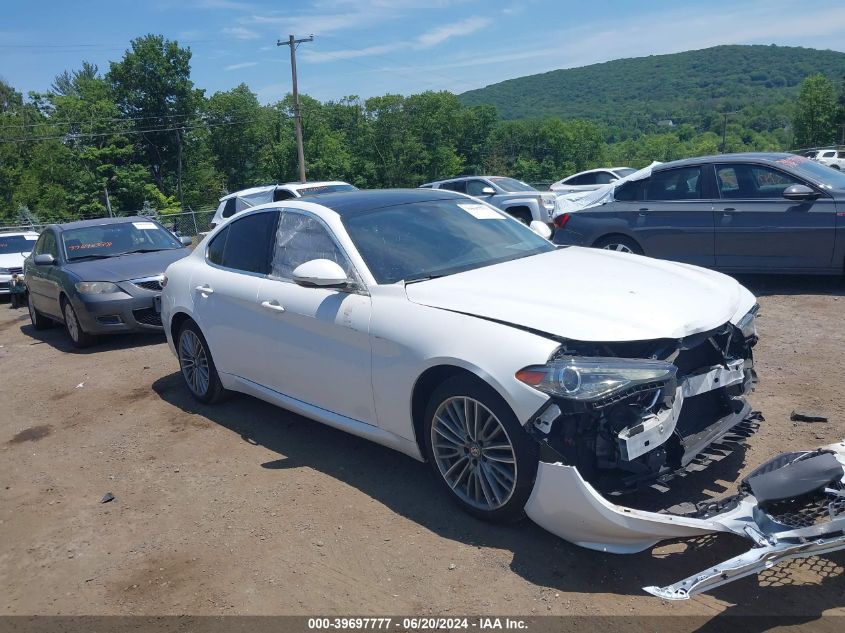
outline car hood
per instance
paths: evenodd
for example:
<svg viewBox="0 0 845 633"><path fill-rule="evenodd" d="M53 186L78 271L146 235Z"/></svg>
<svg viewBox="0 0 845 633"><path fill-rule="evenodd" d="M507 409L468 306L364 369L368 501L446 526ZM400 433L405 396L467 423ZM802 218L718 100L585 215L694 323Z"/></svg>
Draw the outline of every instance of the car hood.
<svg viewBox="0 0 845 633"><path fill-rule="evenodd" d="M28 253L10 253L6 254L0 254L0 268L15 268L22 267L24 259L30 254Z"/></svg>
<svg viewBox="0 0 845 633"><path fill-rule="evenodd" d="M102 281L117 282L159 275L163 273L170 264L188 255L191 251L186 248L176 249L146 253L137 253L103 259L94 259L68 263L64 266L65 270L82 280L91 281Z"/></svg>
<svg viewBox="0 0 845 633"><path fill-rule="evenodd" d="M753 295L733 279L719 273L692 266L604 250L570 247L555 251L426 281L406 285L407 296L412 302L498 321L567 339L606 342L678 338L713 329L752 308L755 302Z"/></svg>

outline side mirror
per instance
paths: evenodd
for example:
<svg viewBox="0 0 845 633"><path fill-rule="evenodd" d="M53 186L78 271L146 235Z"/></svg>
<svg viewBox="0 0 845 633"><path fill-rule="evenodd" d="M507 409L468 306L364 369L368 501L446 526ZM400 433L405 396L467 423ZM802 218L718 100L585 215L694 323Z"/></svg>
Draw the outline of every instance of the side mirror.
<svg viewBox="0 0 845 633"><path fill-rule="evenodd" d="M294 282L300 285L309 287L338 288L345 287L349 282L346 272L335 262L327 259L316 259L305 262L294 269L292 274Z"/></svg>
<svg viewBox="0 0 845 633"><path fill-rule="evenodd" d="M45 253L33 256L33 261L35 265L44 266L48 266L55 265L56 261L53 255Z"/></svg>
<svg viewBox="0 0 845 633"><path fill-rule="evenodd" d="M550 239L552 232L549 226L543 222L538 220L534 220L530 222L529 228L537 234L545 239Z"/></svg>
<svg viewBox="0 0 845 633"><path fill-rule="evenodd" d="M496 194L496 190L489 186L487 186L482 188L481 193L483 195L488 196L492 196Z"/></svg>
<svg viewBox="0 0 845 633"><path fill-rule="evenodd" d="M185 246L190 246L193 242L193 238L184 236L180 236L179 239L180 243Z"/></svg>
<svg viewBox="0 0 845 633"><path fill-rule="evenodd" d="M786 188L783 192L783 197L789 200L797 201L812 200L819 198L821 194L807 186L803 185L793 185Z"/></svg>

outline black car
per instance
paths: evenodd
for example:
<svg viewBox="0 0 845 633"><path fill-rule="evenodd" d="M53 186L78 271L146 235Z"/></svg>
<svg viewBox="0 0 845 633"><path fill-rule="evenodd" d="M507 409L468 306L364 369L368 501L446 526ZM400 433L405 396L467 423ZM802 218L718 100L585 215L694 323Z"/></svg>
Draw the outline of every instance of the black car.
<svg viewBox="0 0 845 633"><path fill-rule="evenodd" d="M159 302L164 272L168 265L190 253L183 242L157 222L145 217L130 217L89 220L49 226L41 233L31 255L24 261L24 273L29 292L29 313L34 328L38 330L51 326L54 321L64 322L75 347L87 347L96 341L96 335L125 332L163 332Z"/></svg>
<svg viewBox="0 0 845 633"><path fill-rule="evenodd" d="M786 153L750 153L702 157L666 163L654 167L650 177L626 182L614 189L613 200L605 204L557 216L553 240L556 244L590 246L689 263L731 272L842 274L845 263L845 174L800 156Z"/></svg>

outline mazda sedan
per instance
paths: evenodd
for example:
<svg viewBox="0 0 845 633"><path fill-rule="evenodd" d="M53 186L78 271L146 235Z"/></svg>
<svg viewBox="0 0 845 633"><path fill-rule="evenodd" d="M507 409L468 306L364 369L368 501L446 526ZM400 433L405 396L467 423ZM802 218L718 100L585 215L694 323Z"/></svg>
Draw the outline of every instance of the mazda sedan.
<svg viewBox="0 0 845 633"><path fill-rule="evenodd" d="M106 218L51 225L44 229L24 265L25 280L29 290L29 313L33 327L38 331L57 323L64 323L74 347L92 346L98 335L131 332L162 332L159 302L162 276L167 266L186 255L189 251L182 242L157 222L144 217Z"/></svg>

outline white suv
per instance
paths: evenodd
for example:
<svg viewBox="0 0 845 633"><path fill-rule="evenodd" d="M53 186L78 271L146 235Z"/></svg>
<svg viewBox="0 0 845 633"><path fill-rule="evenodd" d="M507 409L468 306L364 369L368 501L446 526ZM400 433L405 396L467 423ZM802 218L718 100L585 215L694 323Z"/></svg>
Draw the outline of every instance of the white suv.
<svg viewBox="0 0 845 633"><path fill-rule="evenodd" d="M38 238L38 232L8 232L0 233L0 295L10 294L10 284L14 275L21 274L24 260L31 252Z"/></svg>
<svg viewBox="0 0 845 633"><path fill-rule="evenodd" d="M823 150L817 150L811 153L810 158L815 161L841 171L841 170L845 169L845 150L825 149Z"/></svg>
<svg viewBox="0 0 845 633"><path fill-rule="evenodd" d="M212 229L238 213L258 205L318 194L358 190L354 185L341 181L299 182L254 187L232 193L220 198L219 205L211 222Z"/></svg>

